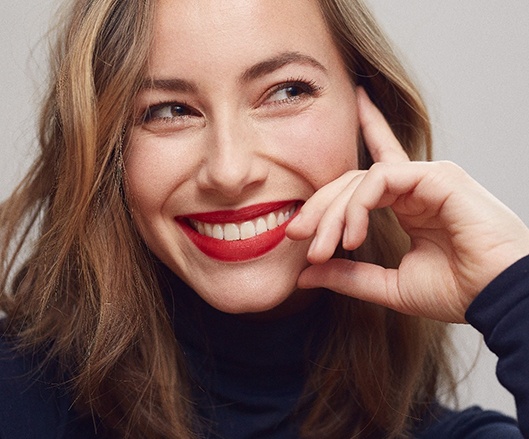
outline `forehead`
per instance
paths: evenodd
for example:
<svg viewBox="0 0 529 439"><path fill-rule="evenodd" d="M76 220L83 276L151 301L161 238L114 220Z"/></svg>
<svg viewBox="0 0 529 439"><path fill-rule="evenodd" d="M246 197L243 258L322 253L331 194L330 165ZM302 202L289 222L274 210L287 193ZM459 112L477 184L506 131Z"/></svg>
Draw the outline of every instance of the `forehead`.
<svg viewBox="0 0 529 439"><path fill-rule="evenodd" d="M330 65L336 58L338 53L326 26L317 0L157 0L154 37L149 66L150 74L158 77L171 76L174 70L199 72L210 69L246 67L278 53L290 52L303 53L314 57L324 64Z"/></svg>

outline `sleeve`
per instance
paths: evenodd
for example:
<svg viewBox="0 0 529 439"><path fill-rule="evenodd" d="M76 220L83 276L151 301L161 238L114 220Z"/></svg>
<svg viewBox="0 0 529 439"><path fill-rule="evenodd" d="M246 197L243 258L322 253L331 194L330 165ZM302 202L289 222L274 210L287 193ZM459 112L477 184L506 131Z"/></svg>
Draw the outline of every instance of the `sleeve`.
<svg viewBox="0 0 529 439"><path fill-rule="evenodd" d="M471 407L461 412L449 410L445 408L440 408L436 415L432 414L432 417L427 424L427 428L415 430L413 437L416 439L436 439L440 438L461 439L523 439L519 429L515 420L499 413L491 411L485 411L478 407Z"/></svg>
<svg viewBox="0 0 529 439"><path fill-rule="evenodd" d="M487 346L498 356L497 375L500 383L512 393L516 401L518 422L520 430L525 438L529 438L529 256L526 256L508 268L489 284L476 298L467 311L466 317L468 322L483 334Z"/></svg>

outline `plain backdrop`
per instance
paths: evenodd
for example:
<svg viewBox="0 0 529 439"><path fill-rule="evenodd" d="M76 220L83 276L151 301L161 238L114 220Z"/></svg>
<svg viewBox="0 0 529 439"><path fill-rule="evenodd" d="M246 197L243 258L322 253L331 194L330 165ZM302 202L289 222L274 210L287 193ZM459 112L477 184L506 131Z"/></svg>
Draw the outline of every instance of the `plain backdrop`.
<svg viewBox="0 0 529 439"><path fill-rule="evenodd" d="M430 109L434 128L435 158L452 160L460 165L518 214L529 225L528 187L529 180L529 2L525 0L502 2L495 0L409 0L397 2L366 0L401 55L421 89ZM0 1L0 133L0 198L4 198L22 175L32 156L35 134L35 122L42 83L46 75L46 57L47 43L45 35L58 2L54 0L35 0L20 2ZM461 405L477 404L515 414L513 398L497 382L494 374L496 358L482 344L480 335L467 325L454 326L454 337L459 350L457 362L461 380Z"/></svg>

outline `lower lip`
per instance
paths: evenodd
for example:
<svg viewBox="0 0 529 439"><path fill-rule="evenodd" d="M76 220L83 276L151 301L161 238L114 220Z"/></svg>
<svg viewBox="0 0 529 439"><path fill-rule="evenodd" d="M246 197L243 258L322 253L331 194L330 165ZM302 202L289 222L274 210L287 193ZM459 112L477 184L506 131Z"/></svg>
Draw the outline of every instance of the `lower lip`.
<svg viewBox="0 0 529 439"><path fill-rule="evenodd" d="M244 240L227 241L213 238L200 234L184 221L179 219L177 221L184 232L199 250L211 258L226 262L241 262L257 258L267 253L272 250L280 244L286 236L285 233L286 228L290 222L296 215L296 212L289 220L274 229Z"/></svg>

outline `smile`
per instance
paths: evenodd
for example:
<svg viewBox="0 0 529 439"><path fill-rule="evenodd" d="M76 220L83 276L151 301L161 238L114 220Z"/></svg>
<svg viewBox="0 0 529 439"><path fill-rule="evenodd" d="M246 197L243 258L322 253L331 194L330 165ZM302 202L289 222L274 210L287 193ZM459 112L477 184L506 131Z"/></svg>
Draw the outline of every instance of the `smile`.
<svg viewBox="0 0 529 439"><path fill-rule="evenodd" d="M190 219L190 224L199 234L219 240L233 241L249 239L266 232L274 229L280 226L287 221L294 215L296 208L296 204L289 207L284 207L278 210L241 223L232 223L216 224Z"/></svg>
<svg viewBox="0 0 529 439"><path fill-rule="evenodd" d="M285 237L286 226L295 215L301 203L296 201L265 203L251 206L235 211L220 211L196 214L185 217L179 217L175 218L184 232L200 251L212 258L228 262L243 261L259 257L276 247Z"/></svg>

